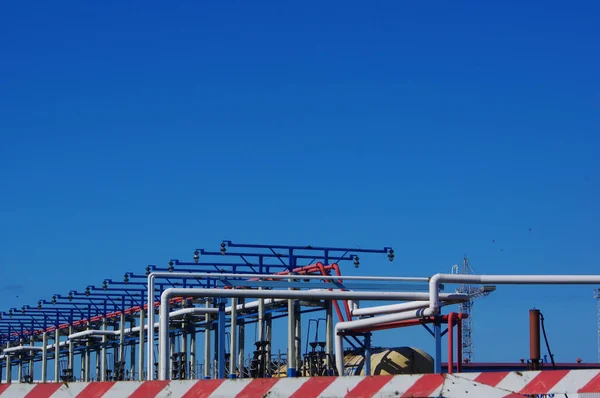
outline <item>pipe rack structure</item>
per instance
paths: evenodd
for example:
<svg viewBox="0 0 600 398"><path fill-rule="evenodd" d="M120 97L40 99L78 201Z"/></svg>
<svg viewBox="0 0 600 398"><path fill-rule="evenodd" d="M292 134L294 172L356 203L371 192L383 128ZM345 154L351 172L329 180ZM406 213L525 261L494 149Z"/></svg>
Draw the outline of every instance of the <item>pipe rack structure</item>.
<svg viewBox="0 0 600 398"><path fill-rule="evenodd" d="M16 377L17 382L47 381L49 366L55 382L145 380L192 380L204 378L242 378L346 375L344 343L352 345L355 352L365 357L364 373L371 374L372 332L433 322L435 342L435 372L441 373L441 324L447 321L449 372L454 370L453 327L460 337L463 314L451 312L447 315L441 315L441 308L469 300L468 294L443 292L447 284L600 284L600 276L546 275L471 275L439 274L427 277L343 276L341 270L343 264L361 265L359 255L385 255L391 262L395 252L387 246L382 249L358 249L327 247L241 244L223 240L219 251L195 250L192 263L173 259L164 267L149 265L143 273L126 272L122 280L105 279L101 286L89 285L82 291L72 290L66 295L55 294L50 300L39 300L37 305L11 309L0 314L0 378L9 383ZM303 341L310 342L304 327L316 313L325 324L324 338L320 342L317 319L314 345L323 344L316 368L303 357ZM286 320L286 333L284 338L278 319ZM367 301L386 302L381 305L363 307ZM275 344L286 347L281 354L276 349ZM457 371L461 371L461 361L458 357ZM249 334L255 327L254 338Z"/></svg>
<svg viewBox="0 0 600 398"><path fill-rule="evenodd" d="M0 354L0 372L4 371L7 383L13 380L13 367L18 366L18 382L34 379L46 381L48 368L53 369L53 381L151 379L154 372L146 370L147 357L152 356L154 349L145 348L145 342L155 336L155 326L148 330L146 319L154 319L154 311L158 303L148 301L147 276L153 272L202 272L210 274L232 273L286 275L341 275L341 264L352 263L356 268L360 262L359 255L385 254L390 261L395 257L392 248L367 249L328 247L241 244L223 240L218 251L195 249L192 263L174 259L168 262L168 267L147 266L145 274L125 273L123 280L104 279L101 286L89 285L83 290L71 290L67 295L55 294L51 300L39 300L37 305L12 308L0 314L0 347L7 349L6 354ZM182 343L182 354L189 358L185 378L198 378L202 372L205 376L213 377L214 360L208 354L216 344L219 326L215 320L214 308L192 309L183 301L174 302L175 309L171 342ZM230 339L241 347L245 343L244 330L260 322L258 334L263 341L272 335L272 321L287 315L281 301L261 299L252 303L241 303L233 308L234 320L229 319L225 327L231 328L231 322L242 334L232 333ZM216 288L216 281L210 278L191 280L171 276L156 282L158 292L173 287ZM198 333L205 333L205 363L201 364L196 355L196 344L203 346L196 338ZM332 303L339 320L350 316L346 303ZM301 314L317 311L329 312L329 308L313 308L296 306L299 329ZM247 361L243 348L240 352L240 362ZM25 349L10 349L15 346L34 347ZM267 347L268 356L272 348Z"/></svg>

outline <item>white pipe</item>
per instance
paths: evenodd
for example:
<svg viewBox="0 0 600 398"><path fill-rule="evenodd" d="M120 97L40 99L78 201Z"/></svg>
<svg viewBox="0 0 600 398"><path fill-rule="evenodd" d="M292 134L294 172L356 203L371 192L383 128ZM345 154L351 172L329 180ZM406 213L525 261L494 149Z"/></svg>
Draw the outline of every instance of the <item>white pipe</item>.
<svg viewBox="0 0 600 398"><path fill-rule="evenodd" d="M161 295L159 315L159 380L168 380L168 367L169 349L168 345L169 333L168 327L169 321L169 299L176 297L215 297L244 298L251 297L258 298L328 300L346 300L352 298L387 301L394 300L422 300L428 297L428 293L414 292L382 292L325 290L317 292L290 290L216 289L192 288L168 288ZM452 294L444 293L439 296L448 299L456 299L465 298L465 294Z"/></svg>
<svg viewBox="0 0 600 398"><path fill-rule="evenodd" d="M421 277L390 277L358 276L332 276L310 275L291 275L279 276L271 274L223 274L209 273L179 272L153 272L148 275L147 303L149 316L147 318L147 323L153 322L154 316L150 317L154 310L155 277L166 277L190 279L202 278L225 279L235 278L240 279L259 279L282 280L286 279L301 280L311 279L322 280L347 280L380 281L413 282L426 282L430 279ZM154 333L148 333L147 344L147 366L148 380L154 380L153 363L154 365Z"/></svg>
<svg viewBox="0 0 600 398"><path fill-rule="evenodd" d="M20 345L15 347L7 348L6 348L2 351L5 353L9 353L23 351L42 351L44 347L38 346L26 346Z"/></svg>
<svg viewBox="0 0 600 398"><path fill-rule="evenodd" d="M400 312L422 308L425 308L429 306L429 301L413 301L411 302L380 306L370 307L358 309L352 309L350 313L354 316L367 316L383 314L399 313Z"/></svg>
<svg viewBox="0 0 600 398"><path fill-rule="evenodd" d="M406 312L384 315L377 317L345 322L338 322L335 327L335 358L337 371L339 376L344 376L344 367L343 344L341 332L343 330L349 330L375 326L383 323L394 322L418 318L427 317L433 315L433 311L429 308Z"/></svg>
<svg viewBox="0 0 600 398"><path fill-rule="evenodd" d="M473 284L525 284L529 285L534 284L585 284L596 285L600 284L600 275L474 275L452 274L437 274L430 278L429 287L429 295L430 307L436 314L439 310L440 304L439 284L443 282Z"/></svg>
<svg viewBox="0 0 600 398"><path fill-rule="evenodd" d="M398 313L416 309L429 307L429 301L413 301L404 303L388 305L368 307L364 308L356 308L351 310L351 314L354 316L367 316ZM468 301L469 297L465 297L460 300L440 300L444 303L440 306L455 304L464 301Z"/></svg>
<svg viewBox="0 0 600 398"><path fill-rule="evenodd" d="M444 282L453 283L480 284L573 284L588 284L595 285L600 284L600 276L594 275L474 275L452 274L436 274L430 278L429 287L429 299L428 308L424 309L418 309L413 312L412 311L386 315L354 321L337 323L335 328L336 332L335 344L336 356L336 365L339 375L343 375L344 366L343 363L343 345L342 336L338 333L342 330L349 330L359 328L375 326L384 323L420 318L437 315L441 306L440 302L443 294L439 294L439 285ZM398 306L405 305L400 303Z"/></svg>

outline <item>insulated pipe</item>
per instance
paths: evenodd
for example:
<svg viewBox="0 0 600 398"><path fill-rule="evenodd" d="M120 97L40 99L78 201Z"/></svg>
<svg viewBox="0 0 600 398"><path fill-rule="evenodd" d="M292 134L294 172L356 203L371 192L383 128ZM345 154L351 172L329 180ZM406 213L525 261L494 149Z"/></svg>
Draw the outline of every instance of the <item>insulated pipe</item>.
<svg viewBox="0 0 600 398"><path fill-rule="evenodd" d="M369 316L374 315L396 313L404 311L413 310L421 308L425 308L429 306L429 301L414 301L405 303L389 305L371 307L356 309L351 310L353 316Z"/></svg>
<svg viewBox="0 0 600 398"><path fill-rule="evenodd" d="M8 353L24 351L43 351L45 347L39 346L26 346L20 345L13 347L4 349L4 354Z"/></svg>
<svg viewBox="0 0 600 398"><path fill-rule="evenodd" d="M224 278L251 279L274 279L283 280L272 274L225 274L182 272L153 272L148 275L147 306L149 313L147 323L153 322L154 316L150 317L155 305L155 300L154 296L155 290L155 277L167 277L188 279L207 278L220 279ZM301 280L305 279L328 280L335 280L339 281L346 280L377 281L416 282L427 282L429 278L417 277L386 277L364 276L343 276L339 275L335 276L321 275L285 275L285 279ZM154 343L154 333L148 333L147 345L148 353L147 366L148 376L148 380L154 380L154 374L153 370L154 362L154 353L153 349Z"/></svg>
<svg viewBox="0 0 600 398"><path fill-rule="evenodd" d="M176 297L191 297L196 298L203 297L234 297L241 298L245 297L317 300L346 300L350 298L356 298L366 300L379 300L383 301L398 300L421 300L427 298L427 293L415 292L384 292L354 291L320 291L276 290L228 289L178 288L168 288L161 295L159 315L159 359L159 380L168 380L168 367L169 349L168 345L169 331L169 299ZM374 319L378 321L387 317L393 317L386 322L402 320L412 318L393 318L403 314L394 314L357 321L344 322L350 324L359 323L356 327L373 326L369 324L360 324ZM427 315L427 310L420 310L414 313L406 313L413 318ZM464 294L443 294L439 296L449 300L453 297L464 297Z"/></svg>
<svg viewBox="0 0 600 398"><path fill-rule="evenodd" d="M433 311L429 308L394 314L383 315L378 317L345 322L338 322L335 327L335 358L337 371L339 376L344 376L344 371L343 344L341 331L346 330L359 329L367 327L376 326L383 323L394 322L418 318L427 317L433 315Z"/></svg>
<svg viewBox="0 0 600 398"><path fill-rule="evenodd" d="M526 285L539 284L573 284L596 285L600 284L600 275L475 275L453 274L436 274L430 278L429 285L429 295L430 307L437 315L440 305L440 300L439 285L444 282L453 283L476 284L507 284L518 285L522 284Z"/></svg>

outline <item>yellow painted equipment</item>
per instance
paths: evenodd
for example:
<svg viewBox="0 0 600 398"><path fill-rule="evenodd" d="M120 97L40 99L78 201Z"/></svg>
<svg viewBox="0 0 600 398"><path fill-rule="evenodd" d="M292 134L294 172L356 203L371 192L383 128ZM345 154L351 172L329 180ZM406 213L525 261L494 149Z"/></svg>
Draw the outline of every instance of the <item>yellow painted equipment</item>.
<svg viewBox="0 0 600 398"><path fill-rule="evenodd" d="M434 361L432 357L421 349L410 347L395 347L393 348L373 348L371 356L371 375L378 375L424 374L434 372ZM350 352L345 355L344 359L345 375L364 375L364 356ZM273 377L287 377L287 365L282 365L278 370L274 372ZM304 369L300 369L298 373L302 376L309 376Z"/></svg>

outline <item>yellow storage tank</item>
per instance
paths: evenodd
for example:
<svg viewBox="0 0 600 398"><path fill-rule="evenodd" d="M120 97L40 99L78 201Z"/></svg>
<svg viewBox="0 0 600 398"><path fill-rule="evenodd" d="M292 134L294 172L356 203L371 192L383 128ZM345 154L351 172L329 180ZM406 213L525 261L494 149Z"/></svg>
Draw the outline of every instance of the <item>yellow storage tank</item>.
<svg viewBox="0 0 600 398"><path fill-rule="evenodd" d="M434 361L432 357L421 349L412 347L396 347L392 348L373 348L371 356L371 375L421 374L434 372ZM364 356L350 352L345 354L344 360L345 376L365 375L364 366ZM273 377L287 377L287 365L282 365L279 369L274 372ZM302 370L300 370L299 374L304 375Z"/></svg>

